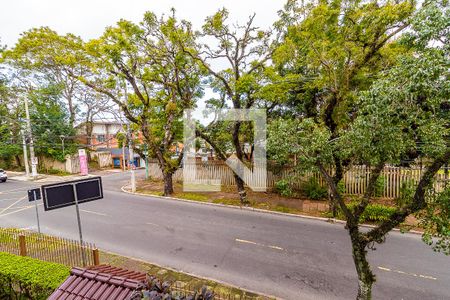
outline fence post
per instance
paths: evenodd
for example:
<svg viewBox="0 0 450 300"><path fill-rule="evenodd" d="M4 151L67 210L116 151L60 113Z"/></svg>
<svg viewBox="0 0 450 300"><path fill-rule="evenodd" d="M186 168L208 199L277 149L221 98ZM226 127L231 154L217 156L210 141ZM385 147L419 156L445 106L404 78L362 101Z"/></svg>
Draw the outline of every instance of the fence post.
<svg viewBox="0 0 450 300"><path fill-rule="evenodd" d="M19 255L22 256L27 256L27 252L26 245L25 235L21 234L19 236Z"/></svg>
<svg viewBox="0 0 450 300"><path fill-rule="evenodd" d="M100 265L99 252L100 251L96 248L92 250L94 264L95 266Z"/></svg>

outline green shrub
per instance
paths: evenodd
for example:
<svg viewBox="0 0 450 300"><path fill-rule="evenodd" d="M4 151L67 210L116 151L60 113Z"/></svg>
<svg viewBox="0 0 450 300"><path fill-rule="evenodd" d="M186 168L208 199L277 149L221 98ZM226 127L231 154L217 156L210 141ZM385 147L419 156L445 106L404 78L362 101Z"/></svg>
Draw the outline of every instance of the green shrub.
<svg viewBox="0 0 450 300"><path fill-rule="evenodd" d="M391 216L396 210L397 208L379 204L369 204L361 215L360 222L373 222L377 223L388 220ZM358 202L353 202L346 205L351 211L353 211ZM341 209L339 207L337 217L340 219L344 219L344 215Z"/></svg>
<svg viewBox="0 0 450 300"><path fill-rule="evenodd" d="M337 190L339 193L339 194L343 195L342 194L346 193L346 188L344 183L342 179L341 182L340 180L337 186Z"/></svg>
<svg viewBox="0 0 450 300"><path fill-rule="evenodd" d="M376 197L380 197L384 195L383 194L385 187L385 177L383 176L379 176L376 181L375 187L374 190L374 194Z"/></svg>
<svg viewBox="0 0 450 300"><path fill-rule="evenodd" d="M312 177L310 177L302 186L302 190L303 192L309 199L316 200L322 199L327 197L328 193L326 188L321 186L318 182L316 178Z"/></svg>
<svg viewBox="0 0 450 300"><path fill-rule="evenodd" d="M391 207L379 204L369 204L361 216L361 222L369 221L374 222L380 222L388 220L392 214L396 211L396 207Z"/></svg>
<svg viewBox="0 0 450 300"><path fill-rule="evenodd" d="M275 183L275 189L279 194L283 196L288 197L292 196L293 193L289 183L287 180L283 179L278 181Z"/></svg>
<svg viewBox="0 0 450 300"><path fill-rule="evenodd" d="M399 195L395 200L397 206L402 207L410 203L413 197L415 191L415 187L416 185L414 181L410 180L405 180L407 181L403 181L400 188Z"/></svg>
<svg viewBox="0 0 450 300"><path fill-rule="evenodd" d="M47 299L51 294L69 275L70 269L63 265L41 261L31 258L18 256L6 253L0 252L0 299Z"/></svg>

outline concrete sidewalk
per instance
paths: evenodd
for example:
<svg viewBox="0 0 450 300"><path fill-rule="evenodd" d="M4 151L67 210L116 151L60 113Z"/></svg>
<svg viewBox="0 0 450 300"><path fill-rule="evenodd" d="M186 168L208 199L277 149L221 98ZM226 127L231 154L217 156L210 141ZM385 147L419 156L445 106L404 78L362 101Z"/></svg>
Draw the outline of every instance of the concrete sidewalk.
<svg viewBox="0 0 450 300"><path fill-rule="evenodd" d="M79 174L75 174L62 176L45 174L38 174L37 178L33 179L31 176L27 176L25 172L10 171L6 170L8 176L8 180L20 181L41 182L52 182L65 181L81 179L86 177ZM95 171L86 176L98 176L107 175L113 173L122 173L122 170L114 169L109 169L105 170L101 170Z"/></svg>

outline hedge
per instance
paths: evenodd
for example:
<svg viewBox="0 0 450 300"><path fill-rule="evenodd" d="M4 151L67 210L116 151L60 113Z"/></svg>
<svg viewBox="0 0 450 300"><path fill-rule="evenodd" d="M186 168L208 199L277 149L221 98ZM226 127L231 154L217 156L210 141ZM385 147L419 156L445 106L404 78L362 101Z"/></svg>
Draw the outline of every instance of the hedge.
<svg viewBox="0 0 450 300"><path fill-rule="evenodd" d="M54 263L46 262L31 258L14 255L2 252L0 252L0 299L47 299L51 294L70 274L70 268L66 266Z"/></svg>

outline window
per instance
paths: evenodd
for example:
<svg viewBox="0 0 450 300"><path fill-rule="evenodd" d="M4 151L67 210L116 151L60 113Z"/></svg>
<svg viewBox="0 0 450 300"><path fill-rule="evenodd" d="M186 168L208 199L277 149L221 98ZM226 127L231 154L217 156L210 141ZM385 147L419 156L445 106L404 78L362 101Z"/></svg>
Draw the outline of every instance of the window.
<svg viewBox="0 0 450 300"><path fill-rule="evenodd" d="M105 135L98 135L97 137L97 141L101 143L105 142Z"/></svg>

